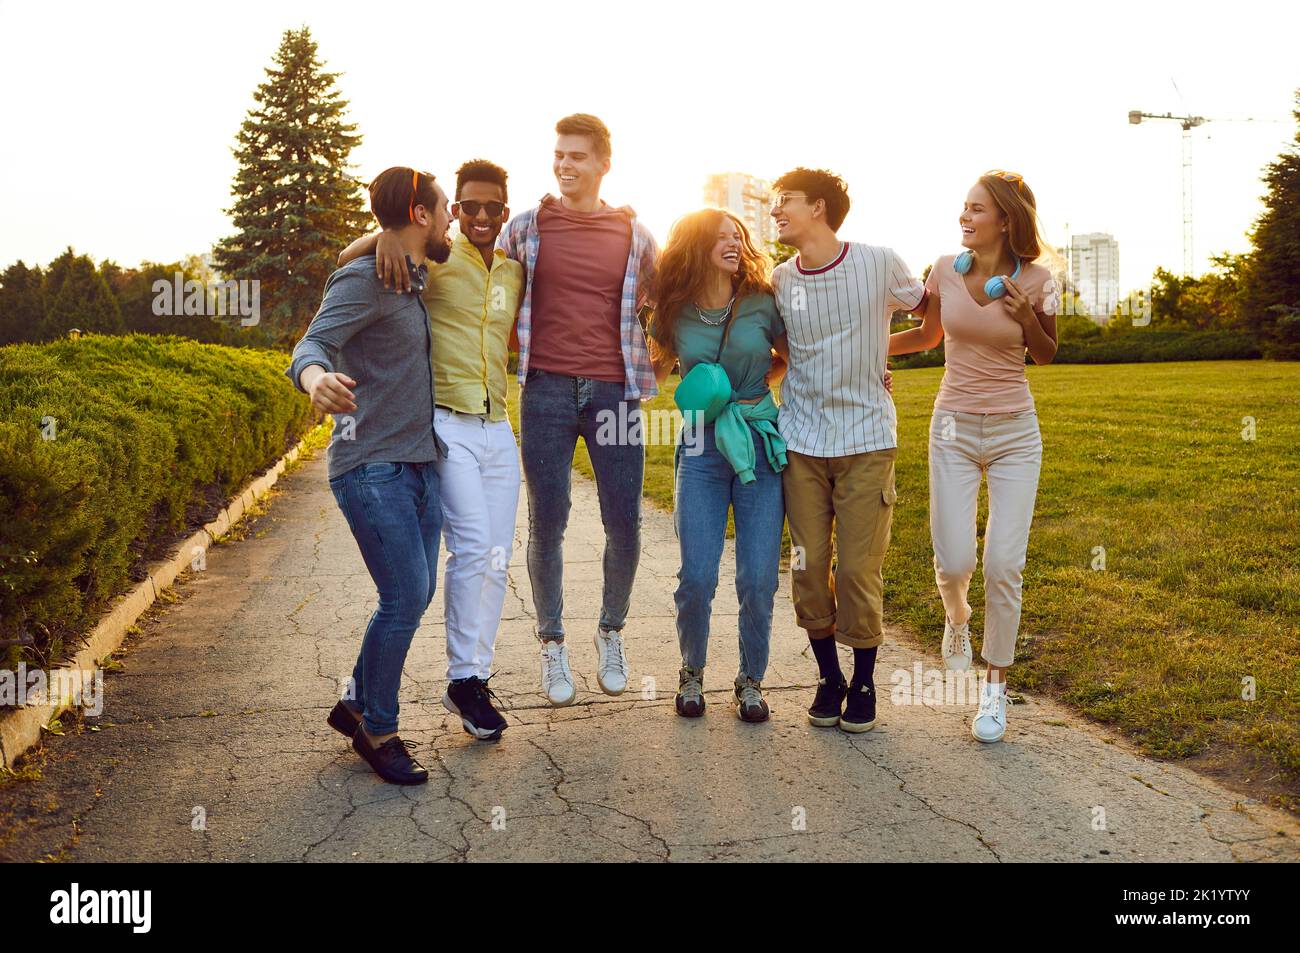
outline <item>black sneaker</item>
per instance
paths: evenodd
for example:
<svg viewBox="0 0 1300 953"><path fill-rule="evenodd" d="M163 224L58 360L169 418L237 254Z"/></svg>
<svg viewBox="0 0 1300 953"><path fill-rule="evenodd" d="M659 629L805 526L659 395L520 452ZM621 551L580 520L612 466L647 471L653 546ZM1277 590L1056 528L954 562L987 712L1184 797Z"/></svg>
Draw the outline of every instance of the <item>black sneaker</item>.
<svg viewBox="0 0 1300 953"><path fill-rule="evenodd" d="M450 681L442 700L443 707L460 717L465 731L480 740L497 740L508 726L507 722L493 706L492 700L496 697L485 680L472 676L466 679Z"/></svg>
<svg viewBox="0 0 1300 953"><path fill-rule="evenodd" d="M405 785L425 783L428 779L428 771L412 758L408 751L416 746L414 742L404 741L395 735L377 747L372 746L365 731L357 730L353 737L353 747L371 766L382 779L390 783Z"/></svg>
<svg viewBox="0 0 1300 953"><path fill-rule="evenodd" d="M838 684L832 684L825 678L819 678L817 692L813 703L808 712L808 717L811 724L820 727L833 727L840 722L845 696L848 691L848 685L841 679Z"/></svg>
<svg viewBox="0 0 1300 953"><path fill-rule="evenodd" d="M678 714L684 717L695 718L702 716L705 711L706 703L703 691L703 669L691 669L683 666L679 671L679 688L675 698L675 707Z"/></svg>
<svg viewBox="0 0 1300 953"><path fill-rule="evenodd" d="M761 691L761 683L745 676L737 676L733 692L733 700L738 718L745 722L756 723L768 721L770 711Z"/></svg>
<svg viewBox="0 0 1300 953"><path fill-rule="evenodd" d="M840 729L846 732L857 733L868 731L874 727L876 714L876 696L873 684L855 684L850 686L844 711L839 723Z"/></svg>
<svg viewBox="0 0 1300 953"><path fill-rule="evenodd" d="M327 722L332 728L350 738L354 735L362 720L360 714L340 700L331 711L327 718Z"/></svg>

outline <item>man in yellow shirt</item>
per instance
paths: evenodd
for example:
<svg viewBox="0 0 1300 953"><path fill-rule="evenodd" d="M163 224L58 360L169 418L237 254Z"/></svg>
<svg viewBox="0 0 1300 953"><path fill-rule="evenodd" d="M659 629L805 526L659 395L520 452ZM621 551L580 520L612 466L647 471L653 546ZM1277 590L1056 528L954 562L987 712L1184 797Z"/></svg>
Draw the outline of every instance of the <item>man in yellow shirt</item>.
<svg viewBox="0 0 1300 953"><path fill-rule="evenodd" d="M448 553L444 586L449 685L442 701L448 710L460 716L466 731L480 739L498 739L507 724L493 706L487 684L507 583L520 485L520 469L515 437L506 412L506 386L509 345L523 289L523 266L495 247L497 237L509 215L505 169L484 160L473 160L459 167L452 210L460 227L447 262L430 269L423 295L431 322L435 403L434 429L448 451L436 463L444 513L443 533ZM397 278L398 290L409 290L403 252L389 231L355 241L340 257L340 263L362 255L375 254L378 274Z"/></svg>

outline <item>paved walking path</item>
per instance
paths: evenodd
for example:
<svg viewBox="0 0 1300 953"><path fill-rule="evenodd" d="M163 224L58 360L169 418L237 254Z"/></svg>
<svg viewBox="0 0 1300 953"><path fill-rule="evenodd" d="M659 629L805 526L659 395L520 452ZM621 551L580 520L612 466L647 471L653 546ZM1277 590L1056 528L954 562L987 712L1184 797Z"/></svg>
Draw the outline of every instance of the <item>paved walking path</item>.
<svg viewBox="0 0 1300 953"><path fill-rule="evenodd" d="M726 700L737 657L735 591L720 586L707 680L709 711L701 721L679 719L671 707L678 662L672 609L677 553L670 516L647 506L642 559L627 636L633 674L628 694L612 699L595 689L592 633L598 611L602 538L594 486L575 476L573 515L566 545L567 615L579 703L553 710L540 697L528 578L522 559L527 514L521 513L493 684L509 705L510 728L499 744L474 742L440 706L445 665L440 592L412 646L402 693L402 735L417 742L431 782L411 789L383 785L325 722L374 604L374 589L326 484L322 458L283 479L275 502L249 538L214 548L204 571L180 586L181 601L147 624L107 686L107 706L97 729L52 740L41 781L0 788L0 859L150 860L1065 860L1297 860L1299 827L1289 816L1249 803L1185 768L1144 759L1056 704L1034 697L1012 707L1006 742L982 747L968 736L973 706L892 705L887 700L890 672L940 664L891 630L877 668L882 702L877 730L856 737L806 724L815 671L782 583L767 687L773 718L759 727L738 722ZM730 546L720 576L734 579Z"/></svg>

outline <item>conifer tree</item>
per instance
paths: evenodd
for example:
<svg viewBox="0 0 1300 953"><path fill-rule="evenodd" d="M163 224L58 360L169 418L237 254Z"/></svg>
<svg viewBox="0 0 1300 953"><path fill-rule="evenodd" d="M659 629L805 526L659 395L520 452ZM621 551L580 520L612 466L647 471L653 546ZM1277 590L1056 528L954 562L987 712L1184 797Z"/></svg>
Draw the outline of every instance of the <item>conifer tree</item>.
<svg viewBox="0 0 1300 953"><path fill-rule="evenodd" d="M38 340L42 330L45 308L42 289L43 276L39 266L30 268L19 260L0 273L0 345L18 342Z"/></svg>
<svg viewBox="0 0 1300 953"><path fill-rule="evenodd" d="M224 278L259 280L262 330L280 342L291 343L304 331L320 302L322 291L341 248L371 226L349 159L351 151L361 140L354 123L345 122L346 103L335 84L338 74L324 71L308 27L285 31L266 80L254 93L255 104L240 128L235 153L239 166L233 186L234 204L228 211L237 230L215 248L215 265Z"/></svg>
<svg viewBox="0 0 1300 953"><path fill-rule="evenodd" d="M1276 357L1300 358L1300 210L1300 91L1297 91L1294 115L1298 124L1295 140L1279 158L1268 166L1264 178L1269 190L1264 198L1265 210L1257 221L1251 237L1254 245L1246 272L1244 299L1246 321L1274 344L1273 352Z"/></svg>
<svg viewBox="0 0 1300 953"><path fill-rule="evenodd" d="M118 303L107 283L89 256L77 255L70 247L51 263L45 274L43 285L45 313L39 340L50 340L61 337L72 329L99 334L122 334L126 331Z"/></svg>

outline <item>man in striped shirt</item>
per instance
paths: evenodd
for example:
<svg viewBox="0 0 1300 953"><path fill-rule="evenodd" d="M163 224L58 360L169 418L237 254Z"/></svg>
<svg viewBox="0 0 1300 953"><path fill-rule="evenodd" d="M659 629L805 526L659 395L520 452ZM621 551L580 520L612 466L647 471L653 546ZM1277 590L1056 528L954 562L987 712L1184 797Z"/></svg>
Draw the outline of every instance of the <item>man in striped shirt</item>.
<svg viewBox="0 0 1300 953"><path fill-rule="evenodd" d="M849 199L844 181L830 172L798 168L777 179L772 210L780 241L796 248L800 254L775 268L772 287L787 330L791 365L782 387L779 429L787 443L788 463L783 478L792 549L793 596L798 624L807 630L819 668L819 687L808 715L812 724L861 733L875 724L874 663L883 636L882 565L888 543L895 499L894 466L897 442L895 407L884 383L891 313L921 309L926 291L893 249L840 241L836 234L848 211ZM844 680L834 643L838 642L854 649L854 670L851 682Z"/></svg>

